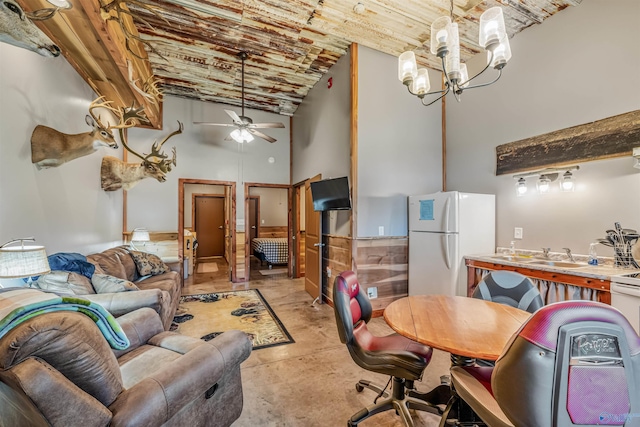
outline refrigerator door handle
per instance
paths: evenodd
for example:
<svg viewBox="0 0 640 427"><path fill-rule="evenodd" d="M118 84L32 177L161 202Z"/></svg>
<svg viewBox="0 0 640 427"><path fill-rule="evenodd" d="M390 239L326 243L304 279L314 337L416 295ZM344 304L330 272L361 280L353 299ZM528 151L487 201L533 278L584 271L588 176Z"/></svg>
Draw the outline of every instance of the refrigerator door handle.
<svg viewBox="0 0 640 427"><path fill-rule="evenodd" d="M444 234L443 236L442 234L443 244L443 248L445 256L445 264L450 271L451 267L450 255L449 240L449 234Z"/></svg>
<svg viewBox="0 0 640 427"><path fill-rule="evenodd" d="M449 232L449 220L450 206L451 198L447 197L445 204L445 208L444 217L445 217L444 230L445 233ZM448 255L448 250L447 253Z"/></svg>

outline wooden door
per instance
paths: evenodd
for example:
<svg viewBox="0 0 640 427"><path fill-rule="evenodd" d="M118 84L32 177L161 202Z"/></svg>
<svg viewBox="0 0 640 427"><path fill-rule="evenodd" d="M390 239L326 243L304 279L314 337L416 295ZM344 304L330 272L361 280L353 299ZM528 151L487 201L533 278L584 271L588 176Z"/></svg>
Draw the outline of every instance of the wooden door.
<svg viewBox="0 0 640 427"><path fill-rule="evenodd" d="M199 244L197 252L198 258L204 258L218 256L224 256L225 244L225 229L224 225L225 213L225 207L224 196L209 195L205 196L195 196L195 224L198 242Z"/></svg>
<svg viewBox="0 0 640 427"><path fill-rule="evenodd" d="M258 237L259 219L259 198L254 196L250 196L249 201L249 211L247 219L248 219L249 241L250 246L253 239Z"/></svg>
<svg viewBox="0 0 640 427"><path fill-rule="evenodd" d="M318 175L305 182L305 228L306 232L305 243L305 290L315 299L320 298L322 287L321 276L322 257L321 212L314 211L310 187L310 182L321 180L321 175Z"/></svg>

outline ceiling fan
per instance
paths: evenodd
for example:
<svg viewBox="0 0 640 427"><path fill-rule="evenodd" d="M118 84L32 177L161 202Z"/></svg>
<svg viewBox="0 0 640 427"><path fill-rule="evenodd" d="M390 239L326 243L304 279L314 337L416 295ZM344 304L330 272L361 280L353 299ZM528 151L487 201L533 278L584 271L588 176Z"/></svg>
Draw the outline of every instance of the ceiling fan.
<svg viewBox="0 0 640 427"><path fill-rule="evenodd" d="M244 115L244 63L248 56L246 52L241 51L238 55L242 62L242 115L238 116L236 112L231 110L223 110L233 119L233 124L228 124L205 122L192 122L196 124L216 126L235 127L229 136L237 142L241 143L253 141L255 135L271 143L278 141L276 139L257 130L263 128L284 128L284 124L272 122L268 123L253 123L252 119Z"/></svg>

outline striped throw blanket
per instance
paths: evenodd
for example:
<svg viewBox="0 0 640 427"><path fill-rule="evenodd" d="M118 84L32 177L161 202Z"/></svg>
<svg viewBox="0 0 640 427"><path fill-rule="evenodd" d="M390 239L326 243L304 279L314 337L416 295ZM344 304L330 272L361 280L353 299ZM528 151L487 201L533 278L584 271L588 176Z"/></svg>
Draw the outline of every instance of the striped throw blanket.
<svg viewBox="0 0 640 427"><path fill-rule="evenodd" d="M13 288L0 289L0 339L9 332L12 328L33 317L45 313L57 311L74 311L82 313L90 317L96 324L112 348L120 350L126 349L129 345L129 341L122 329L113 316L101 306L85 299L69 296L61 296L35 289L17 287Z"/></svg>

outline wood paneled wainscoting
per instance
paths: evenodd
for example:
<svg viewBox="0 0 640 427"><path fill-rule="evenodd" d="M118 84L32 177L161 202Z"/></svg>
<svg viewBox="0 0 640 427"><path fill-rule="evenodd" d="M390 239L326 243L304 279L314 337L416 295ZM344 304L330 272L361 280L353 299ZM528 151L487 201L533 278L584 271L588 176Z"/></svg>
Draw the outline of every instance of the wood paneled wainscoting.
<svg viewBox="0 0 640 427"><path fill-rule="evenodd" d="M323 283L323 292L325 296L324 300L332 306L333 287L336 276L343 272L351 269L351 251L352 239L348 236L341 236L325 234L323 237L324 248L323 253L323 265L326 268L322 271ZM327 273L330 271L330 275Z"/></svg>

